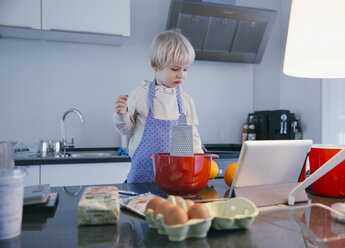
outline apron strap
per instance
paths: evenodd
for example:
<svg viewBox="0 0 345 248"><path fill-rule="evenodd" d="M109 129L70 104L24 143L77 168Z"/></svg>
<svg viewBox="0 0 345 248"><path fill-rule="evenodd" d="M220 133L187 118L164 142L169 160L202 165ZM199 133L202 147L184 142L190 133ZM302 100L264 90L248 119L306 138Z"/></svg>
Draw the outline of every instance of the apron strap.
<svg viewBox="0 0 345 248"><path fill-rule="evenodd" d="M176 92L177 100L179 111L180 114L183 113L182 110L182 100L180 88L180 86L179 84L176 88Z"/></svg>
<svg viewBox="0 0 345 248"><path fill-rule="evenodd" d="M149 89L149 111L148 116L152 117L153 115L152 110L153 106L153 102L155 93L155 87L156 79L154 79L151 83Z"/></svg>

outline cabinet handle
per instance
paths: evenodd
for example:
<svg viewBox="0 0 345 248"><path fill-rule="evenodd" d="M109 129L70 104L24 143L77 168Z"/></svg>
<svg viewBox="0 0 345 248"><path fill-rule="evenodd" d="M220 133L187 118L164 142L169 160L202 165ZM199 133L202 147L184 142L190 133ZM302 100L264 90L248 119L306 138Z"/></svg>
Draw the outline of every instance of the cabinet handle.
<svg viewBox="0 0 345 248"><path fill-rule="evenodd" d="M25 26L13 25L4 25L0 24L0 27L17 28L21 28L30 29L36 29L34 28L29 26Z"/></svg>
<svg viewBox="0 0 345 248"><path fill-rule="evenodd" d="M42 30L48 31L63 32L71 33L82 34L98 35L109 36L118 36L127 37L122 34L113 33L109 34L110 33L93 32L85 31L71 30L57 29L53 28L47 29L49 28L43 28Z"/></svg>

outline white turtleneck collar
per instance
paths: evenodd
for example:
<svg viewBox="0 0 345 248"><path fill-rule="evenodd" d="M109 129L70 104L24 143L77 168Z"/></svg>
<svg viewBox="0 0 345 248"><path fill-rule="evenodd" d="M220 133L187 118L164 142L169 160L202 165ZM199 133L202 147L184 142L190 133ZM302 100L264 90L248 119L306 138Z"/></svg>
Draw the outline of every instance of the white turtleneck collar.
<svg viewBox="0 0 345 248"><path fill-rule="evenodd" d="M174 87L175 88L170 88L163 85L156 85L155 90L166 94L172 94L170 95L176 94L176 88ZM144 88L147 90L149 89L151 82L151 81L144 80L142 83ZM180 84L180 89L182 92L182 88Z"/></svg>

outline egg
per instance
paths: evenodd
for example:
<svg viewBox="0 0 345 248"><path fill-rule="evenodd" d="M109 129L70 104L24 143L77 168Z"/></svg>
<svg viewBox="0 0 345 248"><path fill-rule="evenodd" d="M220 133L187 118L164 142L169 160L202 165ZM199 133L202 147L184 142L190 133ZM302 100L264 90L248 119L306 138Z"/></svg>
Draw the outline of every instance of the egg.
<svg viewBox="0 0 345 248"><path fill-rule="evenodd" d="M188 215L187 213L182 207L178 206L173 206L167 210L164 216L164 223L167 225L177 225L186 223L188 220Z"/></svg>
<svg viewBox="0 0 345 248"><path fill-rule="evenodd" d="M158 214L162 214L164 216L167 210L172 207L174 206L171 202L167 201L165 201L163 202L157 206L154 213L154 215L155 219Z"/></svg>
<svg viewBox="0 0 345 248"><path fill-rule="evenodd" d="M191 219L206 219L210 218L210 214L208 208L204 205L201 203L196 203L189 209L188 213L188 217Z"/></svg>
<svg viewBox="0 0 345 248"><path fill-rule="evenodd" d="M187 208L188 211L195 203L194 202L194 201L188 199L186 200L185 200Z"/></svg>
<svg viewBox="0 0 345 248"><path fill-rule="evenodd" d="M165 200L163 198L159 197L156 197L152 199L147 203L145 210L145 214L146 213L148 209L152 209L154 211L156 210L157 206L164 202Z"/></svg>

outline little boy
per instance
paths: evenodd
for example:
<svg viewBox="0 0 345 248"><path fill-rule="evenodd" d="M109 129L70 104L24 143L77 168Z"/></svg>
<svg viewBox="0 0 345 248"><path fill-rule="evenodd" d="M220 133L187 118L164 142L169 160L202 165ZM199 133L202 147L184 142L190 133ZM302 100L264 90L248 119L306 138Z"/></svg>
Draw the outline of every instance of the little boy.
<svg viewBox="0 0 345 248"><path fill-rule="evenodd" d="M194 153L203 153L200 137L197 129L198 123L194 102L191 97L182 91L181 85L186 77L188 68L193 62L195 58L194 50L191 44L182 34L172 31L166 31L155 37L152 43L150 55L151 65L155 73L155 79L151 82L143 80L142 85L133 90L129 95L121 95L114 101L115 108L114 121L116 129L122 134L130 136L129 145L129 154L131 157L131 168L127 178L127 183L151 182L155 181L152 160L149 155L155 153L170 153L172 126L178 124L178 119L180 112L186 115L188 124L193 126L193 131Z"/></svg>

